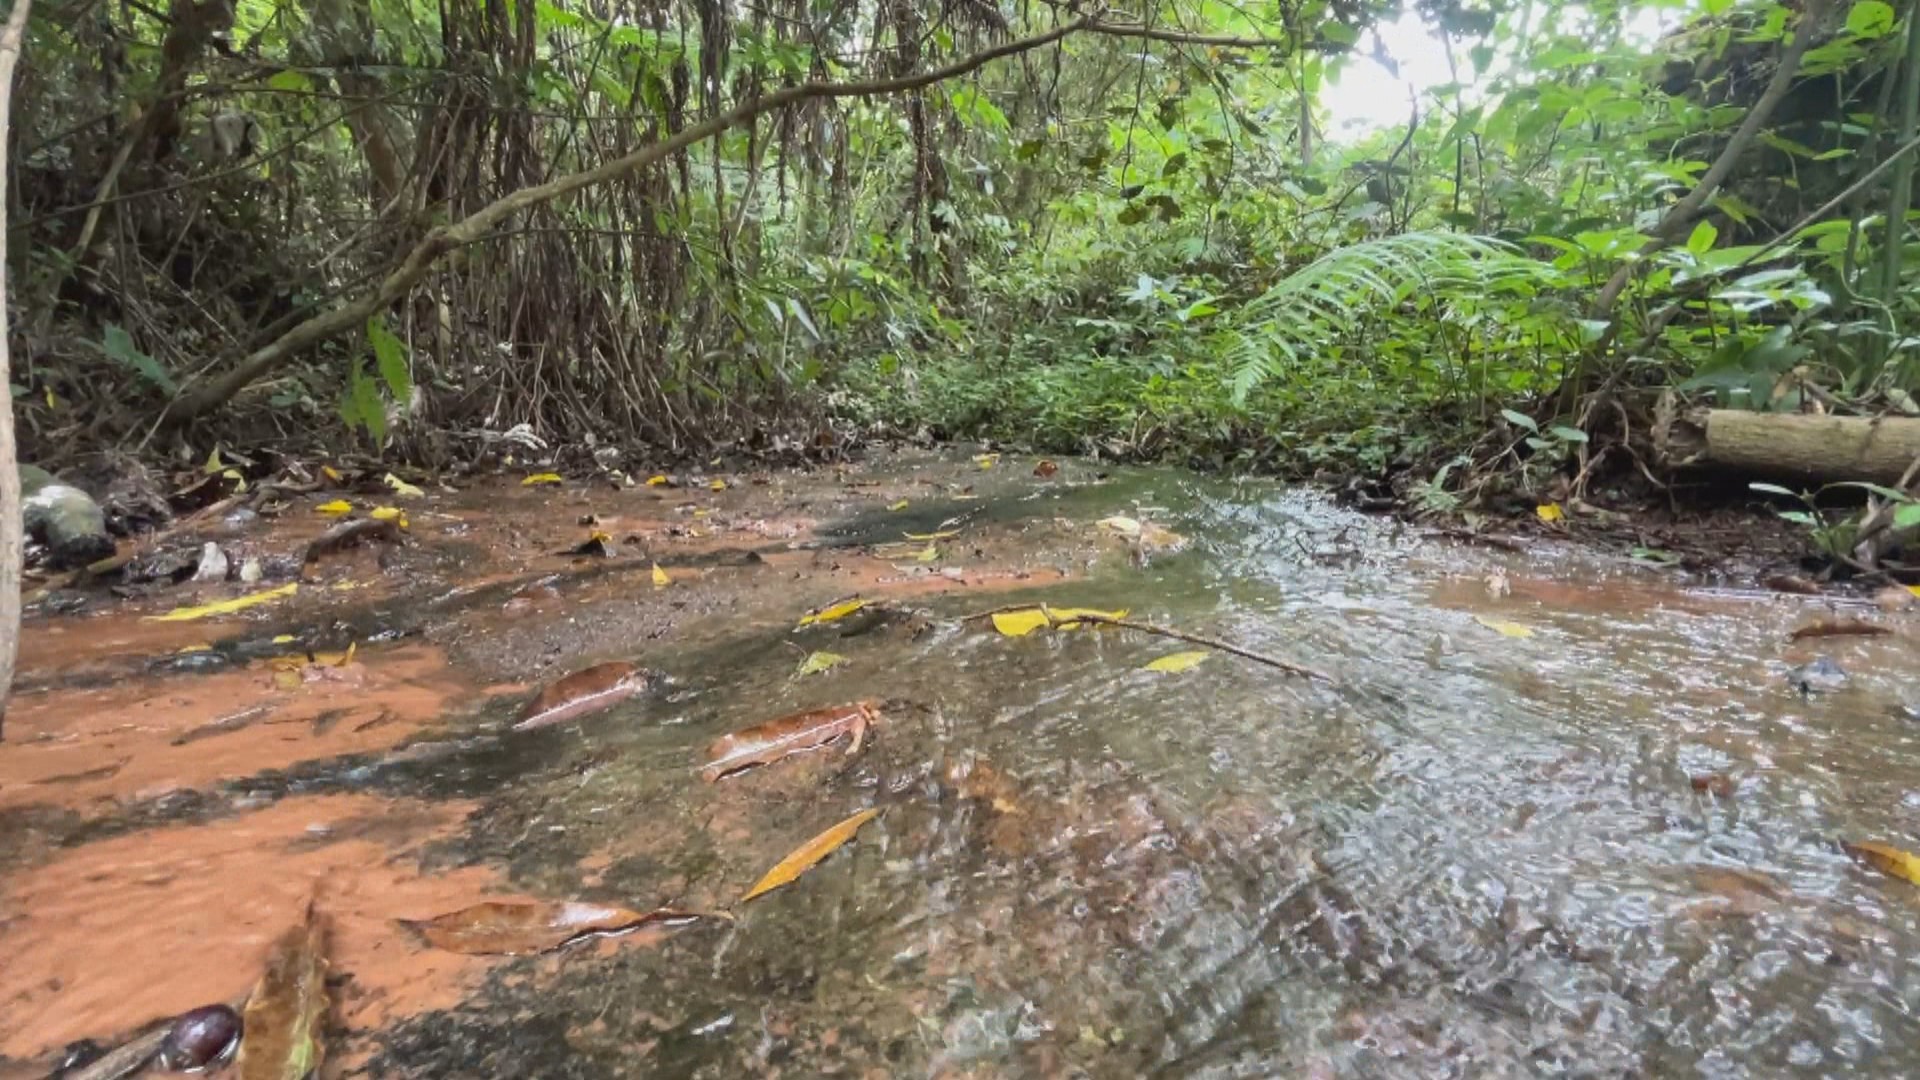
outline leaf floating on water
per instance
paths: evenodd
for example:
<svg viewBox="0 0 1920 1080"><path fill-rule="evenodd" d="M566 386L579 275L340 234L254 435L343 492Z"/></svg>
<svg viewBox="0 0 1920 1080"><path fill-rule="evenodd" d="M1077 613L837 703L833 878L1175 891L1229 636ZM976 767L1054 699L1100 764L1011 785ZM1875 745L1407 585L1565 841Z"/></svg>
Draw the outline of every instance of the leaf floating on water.
<svg viewBox="0 0 1920 1080"><path fill-rule="evenodd" d="M512 730L525 731L549 726L604 710L647 688L652 681L651 673L625 662L609 662L566 675L543 689L523 710Z"/></svg>
<svg viewBox="0 0 1920 1080"><path fill-rule="evenodd" d="M384 481L395 494L404 497L422 497L426 494L422 489L401 479L389 471L384 477Z"/></svg>
<svg viewBox="0 0 1920 1080"><path fill-rule="evenodd" d="M1842 846L1850 855L1865 862L1884 873L1920 886L1920 857L1889 845L1872 841L1848 842L1843 841Z"/></svg>
<svg viewBox="0 0 1920 1080"><path fill-rule="evenodd" d="M1078 628L1081 624L1077 617L1081 615L1091 615L1111 619L1124 619L1128 610L1110 611L1076 608L1043 608L1037 607L992 613L992 622L998 632L1007 637L1021 637L1041 628L1051 626L1057 629L1068 630Z"/></svg>
<svg viewBox="0 0 1920 1080"><path fill-rule="evenodd" d="M300 587L296 581L285 585L231 599L194 607L176 608L162 615L147 617L151 621L189 621L233 613L293 595Z"/></svg>
<svg viewBox="0 0 1920 1080"><path fill-rule="evenodd" d="M809 654L797 669L797 676L805 676L824 673L839 665L848 662L845 656L825 651L816 651Z"/></svg>
<svg viewBox="0 0 1920 1080"><path fill-rule="evenodd" d="M397 520L368 518L344 521L333 526L309 543L303 557L304 564L312 564L329 555L365 544L376 543L397 544L403 542Z"/></svg>
<svg viewBox="0 0 1920 1080"><path fill-rule="evenodd" d="M662 588L672 584L672 578L656 563L652 564L651 577L652 583L655 588Z"/></svg>
<svg viewBox="0 0 1920 1080"><path fill-rule="evenodd" d="M323 1057L323 1022L328 1008L325 981L327 966L323 950L321 925L310 906L304 925L292 928L276 943L265 970L250 995L244 1011L244 1034L236 1066L240 1080L304 1080L319 1070Z"/></svg>
<svg viewBox="0 0 1920 1080"><path fill-rule="evenodd" d="M944 530L925 534L907 533L903 532L903 536L908 540L919 542L928 542L951 539L959 536L959 530Z"/></svg>
<svg viewBox="0 0 1920 1080"><path fill-rule="evenodd" d="M997 453L986 454L978 455L973 459L979 468L983 470L991 469L997 464L1000 459L1001 455Z"/></svg>
<svg viewBox="0 0 1920 1080"><path fill-rule="evenodd" d="M798 622L798 627L803 627L830 622L843 618L865 607L868 601L857 597L853 597L804 614Z"/></svg>
<svg viewBox="0 0 1920 1080"><path fill-rule="evenodd" d="M1043 459L1034 467L1033 476L1040 478L1050 478L1058 472L1058 465L1050 459Z"/></svg>
<svg viewBox="0 0 1920 1080"><path fill-rule="evenodd" d="M1542 522L1550 524L1560 522L1565 518L1564 511L1558 503L1539 504L1536 508L1536 515Z"/></svg>
<svg viewBox="0 0 1920 1080"><path fill-rule="evenodd" d="M322 514L331 515L343 515L352 511L352 504L344 500L336 499L316 506L315 511Z"/></svg>
<svg viewBox="0 0 1920 1080"><path fill-rule="evenodd" d="M852 704L824 707L781 717L721 736L706 748L706 762L700 770L703 781L714 783L730 775L758 766L768 765L793 755L818 749L849 735L847 755L856 754L863 743L868 729L878 718L877 706L871 700Z"/></svg>
<svg viewBox="0 0 1920 1080"><path fill-rule="evenodd" d="M1812 638L1838 636L1875 636L1892 634L1892 629L1886 626L1862 620L1852 619L1837 619L1831 620L1819 619L1803 625L1793 630L1790 635L1791 642Z"/></svg>
<svg viewBox="0 0 1920 1080"><path fill-rule="evenodd" d="M1141 522L1131 517L1120 515L1113 515L1096 522L1097 526L1130 538L1137 538L1141 534L1142 528Z"/></svg>
<svg viewBox="0 0 1920 1080"><path fill-rule="evenodd" d="M1184 672L1196 667L1210 656L1210 652L1199 650L1178 652L1157 658L1145 665L1145 670L1164 673L1177 673Z"/></svg>
<svg viewBox="0 0 1920 1080"><path fill-rule="evenodd" d="M522 480L522 486L557 485L563 483L563 478L556 473L548 472L529 475Z"/></svg>
<svg viewBox="0 0 1920 1080"><path fill-rule="evenodd" d="M922 563L930 563L935 561L939 558L940 552L934 543L929 542L926 547L915 554L915 561Z"/></svg>
<svg viewBox="0 0 1920 1080"><path fill-rule="evenodd" d="M1499 633L1504 636L1514 638L1524 638L1532 636L1534 632L1531 628L1521 624L1480 615L1475 615L1475 621L1482 625Z"/></svg>
<svg viewBox="0 0 1920 1080"><path fill-rule="evenodd" d="M432 947L469 955L522 955L549 951L589 937L630 933L648 926L677 927L707 916L703 913L664 908L644 913L618 907L574 902L516 902L494 901L479 904L427 920L397 920Z"/></svg>
<svg viewBox="0 0 1920 1080"><path fill-rule="evenodd" d="M852 839L862 827L881 812L875 807L857 813L811 839L784 858L741 898L743 903L790 883Z"/></svg>
<svg viewBox="0 0 1920 1080"><path fill-rule="evenodd" d="M897 512L906 509L909 505L909 500L905 499L901 499L893 503L888 506L889 511Z"/></svg>

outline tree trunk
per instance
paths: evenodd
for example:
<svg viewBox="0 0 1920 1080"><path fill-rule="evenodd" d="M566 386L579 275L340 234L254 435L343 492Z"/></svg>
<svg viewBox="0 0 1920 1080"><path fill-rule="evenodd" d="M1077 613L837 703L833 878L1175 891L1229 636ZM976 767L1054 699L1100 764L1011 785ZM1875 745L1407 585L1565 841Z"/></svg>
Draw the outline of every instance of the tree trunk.
<svg viewBox="0 0 1920 1080"><path fill-rule="evenodd" d="M1875 418L1765 413L1736 410L1697 410L1667 422L1658 433L1666 465L1675 466L1710 466L1791 482L1814 484L1842 481L1868 481L1885 484L1896 484L1920 455L1920 419L1887 417Z"/></svg>
<svg viewBox="0 0 1920 1080"><path fill-rule="evenodd" d="M3 724L16 661L21 621L21 592L23 561L23 522L11 390L0 391L0 479L0 724ZM13 74L22 50L30 0L15 0L4 31L0 33L0 388L10 387L9 320L7 316L6 261L6 196L8 128Z"/></svg>

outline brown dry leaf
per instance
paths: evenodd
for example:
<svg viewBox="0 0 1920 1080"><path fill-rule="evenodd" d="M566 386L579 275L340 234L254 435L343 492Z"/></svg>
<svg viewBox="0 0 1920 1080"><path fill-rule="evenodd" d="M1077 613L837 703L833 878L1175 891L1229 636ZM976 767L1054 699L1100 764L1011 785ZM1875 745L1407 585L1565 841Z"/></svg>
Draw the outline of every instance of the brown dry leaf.
<svg viewBox="0 0 1920 1080"><path fill-rule="evenodd" d="M325 983L327 967L320 921L310 902L304 923L289 930L276 944L246 1004L243 1017L244 1033L236 1068L241 1080L304 1080L319 1070L323 1057L323 1025L328 1006Z"/></svg>
<svg viewBox="0 0 1920 1080"><path fill-rule="evenodd" d="M525 731L549 726L602 711L647 688L652 682L652 673L625 662L610 662L587 668L567 675L544 688L523 710L512 730Z"/></svg>
<svg viewBox="0 0 1920 1080"><path fill-rule="evenodd" d="M707 916L703 913L664 908L644 913L624 908L576 902L520 902L490 901L425 920L397 920L428 944L439 949L470 955L522 955L549 951L588 937L629 933L649 926L664 929L682 926Z"/></svg>
<svg viewBox="0 0 1920 1080"><path fill-rule="evenodd" d="M1875 636L1892 634L1891 628L1878 624L1856 619L1818 619L1803 625L1793 630L1790 635L1791 642L1812 638L1839 636Z"/></svg>
<svg viewBox="0 0 1920 1080"><path fill-rule="evenodd" d="M852 704L820 708L784 716L722 736L709 746L701 775L709 783L751 767L769 764L791 755L820 748L844 736L851 735L847 755L856 754L864 741L869 726L879 719L878 706L871 700Z"/></svg>
<svg viewBox="0 0 1920 1080"><path fill-rule="evenodd" d="M403 541L398 520L367 518L343 521L331 527L308 544L303 557L303 563L312 564L329 555L365 544L377 543L398 544Z"/></svg>
<svg viewBox="0 0 1920 1080"><path fill-rule="evenodd" d="M1049 459L1043 459L1034 467L1033 476L1040 478L1049 478L1056 474L1059 468L1056 462Z"/></svg>
<svg viewBox="0 0 1920 1080"><path fill-rule="evenodd" d="M1689 784L1693 791L1722 799L1732 798L1736 789L1736 783L1731 777L1723 773L1695 774L1689 777Z"/></svg>
<svg viewBox="0 0 1920 1080"><path fill-rule="evenodd" d="M853 815L811 839L784 858L741 898L743 903L790 883L852 839L862 826L880 814L879 808L870 808Z"/></svg>
<svg viewBox="0 0 1920 1080"><path fill-rule="evenodd" d="M1802 576L1790 574L1776 574L1763 578L1762 585L1775 591L1799 595L1821 595L1822 589L1818 584Z"/></svg>
<svg viewBox="0 0 1920 1080"><path fill-rule="evenodd" d="M1850 855L1865 862L1884 873L1920 886L1920 857L1906 851L1882 843L1871 841L1848 842L1842 841L1842 846Z"/></svg>

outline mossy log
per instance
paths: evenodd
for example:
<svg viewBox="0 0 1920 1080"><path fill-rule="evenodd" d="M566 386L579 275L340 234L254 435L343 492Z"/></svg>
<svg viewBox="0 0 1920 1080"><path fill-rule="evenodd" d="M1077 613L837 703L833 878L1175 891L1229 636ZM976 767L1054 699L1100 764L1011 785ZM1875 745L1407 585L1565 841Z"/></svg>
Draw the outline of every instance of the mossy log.
<svg viewBox="0 0 1920 1080"><path fill-rule="evenodd" d="M1920 419L1895 417L1859 417L1717 410L1694 410L1669 419L1659 427L1662 456L1669 467L1706 466L1788 482L1816 484L1840 481L1870 481L1885 484L1897 483L1920 456Z"/></svg>

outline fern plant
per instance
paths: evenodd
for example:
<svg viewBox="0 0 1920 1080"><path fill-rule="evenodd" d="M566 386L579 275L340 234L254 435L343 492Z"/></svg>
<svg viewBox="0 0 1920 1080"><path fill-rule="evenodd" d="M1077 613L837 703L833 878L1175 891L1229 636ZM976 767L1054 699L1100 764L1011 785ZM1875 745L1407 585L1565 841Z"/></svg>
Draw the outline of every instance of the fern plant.
<svg viewBox="0 0 1920 1080"><path fill-rule="evenodd" d="M1485 302L1488 298L1531 295L1557 281L1558 271L1551 265L1525 256L1513 245L1491 237L1437 232L1415 232L1370 240L1331 251L1284 278L1241 308L1214 346L1229 370L1236 404L1288 365L1326 352L1360 321L1417 299L1429 318L1442 318Z"/></svg>

